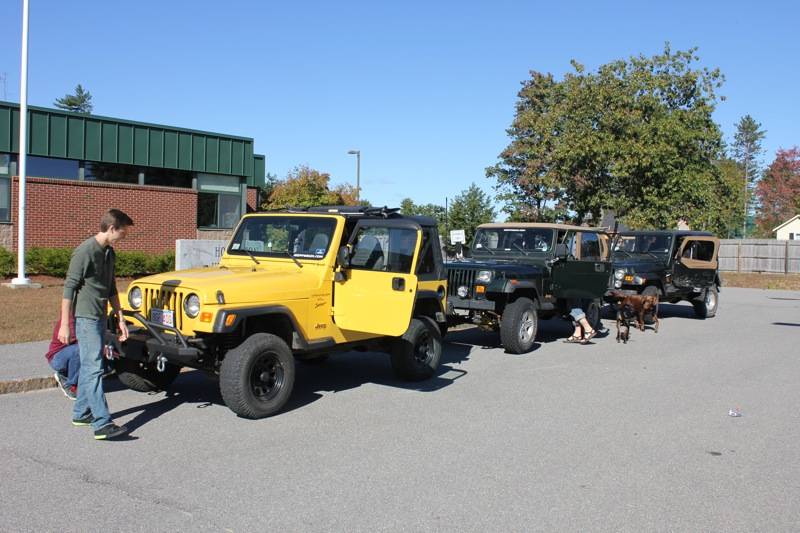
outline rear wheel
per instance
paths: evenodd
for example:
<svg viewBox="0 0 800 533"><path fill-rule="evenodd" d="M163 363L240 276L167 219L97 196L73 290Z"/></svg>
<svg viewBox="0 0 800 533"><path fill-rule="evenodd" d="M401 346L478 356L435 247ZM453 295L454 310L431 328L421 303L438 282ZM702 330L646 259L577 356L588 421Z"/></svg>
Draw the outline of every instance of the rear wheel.
<svg viewBox="0 0 800 533"><path fill-rule="evenodd" d="M442 347L441 336L438 324L430 318L422 316L412 319L408 328L402 337L397 338L392 342L390 350L390 359L393 370L400 378L411 381L418 381L430 378L434 375L440 364L442 353Z"/></svg>
<svg viewBox="0 0 800 533"><path fill-rule="evenodd" d="M505 307L500 323L500 332L501 342L508 353L519 354L528 352L533 348L538 328L538 319L536 307L533 301L525 297L521 297Z"/></svg>
<svg viewBox="0 0 800 533"><path fill-rule="evenodd" d="M240 345L226 354L220 369L220 388L223 399L228 407L240 417L255 419L267 417L279 411L288 400L291 394L295 377L295 365L293 354L284 340L277 336L265 333L258 333L250 336Z"/></svg>
<svg viewBox="0 0 800 533"><path fill-rule="evenodd" d="M704 290L702 294L691 301L694 308L695 314L698 318L703 319L715 317L718 308L719 298L719 290L716 283Z"/></svg>
<svg viewBox="0 0 800 533"><path fill-rule="evenodd" d="M181 367L167 363L163 372L159 372L154 364L148 364L124 358L121 358L114 361L114 368L119 380L126 386L131 389L140 392L153 392L167 389L176 378L180 372Z"/></svg>

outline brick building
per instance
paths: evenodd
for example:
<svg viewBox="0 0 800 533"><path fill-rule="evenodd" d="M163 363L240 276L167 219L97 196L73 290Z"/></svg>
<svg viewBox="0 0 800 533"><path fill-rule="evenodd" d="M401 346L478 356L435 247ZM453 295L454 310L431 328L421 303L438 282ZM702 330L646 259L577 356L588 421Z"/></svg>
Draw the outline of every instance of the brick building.
<svg viewBox="0 0 800 533"><path fill-rule="evenodd" d="M227 239L242 213L258 208L258 187L265 185L265 156L252 153L254 139L29 106L26 196L26 247L73 247L95 232L103 212L110 207L121 209L134 218L135 226L128 239L121 242L120 249L161 253L175 249L175 239ZM14 250L17 246L19 105L0 101L0 246Z"/></svg>

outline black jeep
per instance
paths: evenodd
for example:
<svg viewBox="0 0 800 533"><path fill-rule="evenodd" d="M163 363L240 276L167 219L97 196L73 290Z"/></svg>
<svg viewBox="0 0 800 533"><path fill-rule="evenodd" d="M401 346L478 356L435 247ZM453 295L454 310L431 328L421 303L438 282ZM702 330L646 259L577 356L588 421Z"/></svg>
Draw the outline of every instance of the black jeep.
<svg viewBox="0 0 800 533"><path fill-rule="evenodd" d="M614 271L613 288L624 293L657 295L661 301L676 303L683 300L691 302L698 318L709 318L715 316L718 308L720 284L718 268L719 239L707 232L674 230L670 231L629 231L618 233L614 239L612 258Z"/></svg>
<svg viewBox="0 0 800 533"><path fill-rule="evenodd" d="M593 327L599 325L602 300L610 282L611 266L609 261L610 239L603 229L543 223L500 223L479 225L470 250L470 259L447 263L448 281L448 320L450 324L470 322L489 330L499 331L502 344L509 353L525 353L533 348L538 326L538 319L567 314L572 307L581 306Z"/></svg>

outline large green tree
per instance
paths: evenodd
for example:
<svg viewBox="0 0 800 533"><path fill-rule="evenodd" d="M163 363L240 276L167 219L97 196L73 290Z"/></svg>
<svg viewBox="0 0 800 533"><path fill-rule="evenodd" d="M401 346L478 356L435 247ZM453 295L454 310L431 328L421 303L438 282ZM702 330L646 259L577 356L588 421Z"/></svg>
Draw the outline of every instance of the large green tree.
<svg viewBox="0 0 800 533"><path fill-rule="evenodd" d="M492 222L496 215L491 198L474 183L468 188L455 197L450 207L448 215L450 229L461 229L465 230L466 242L471 243L477 226L484 223Z"/></svg>
<svg viewBox="0 0 800 533"><path fill-rule="evenodd" d="M766 132L761 129L761 124L749 115L744 115L736 125L736 131L732 148L733 155L743 170L743 181L739 184L743 191L741 206L743 210L742 235L745 239L747 235L747 219L753 214L755 207L752 202L754 189L761 171L759 157L763 153L762 142Z"/></svg>
<svg viewBox="0 0 800 533"><path fill-rule="evenodd" d="M605 64L592 73L573 60L573 70L558 81L550 74L533 72L518 94L515 117L508 131L511 142L499 156L499 163L487 169L487 176L496 180L498 196L511 220L570 221L599 220L603 209L612 209L621 221L631 227L674 227L679 218L688 221L690 225L718 230L725 226L718 212L711 211L732 192L714 162L720 157L722 145L721 131L712 118L723 76L718 70L698 67L696 49L673 52L667 45L662 53L651 57L638 56Z"/></svg>
<svg viewBox="0 0 800 533"><path fill-rule="evenodd" d="M446 207L430 203L426 204L415 204L411 198L404 198L400 204L400 210L403 215L412 216L425 216L433 218L437 221L437 228L440 235L444 236L446 231Z"/></svg>
<svg viewBox="0 0 800 533"><path fill-rule="evenodd" d="M76 112L89 114L93 111L92 97L91 93L84 90L81 84L78 84L75 88L74 94L68 94L61 98L57 98L54 103L54 106L60 109Z"/></svg>
<svg viewBox="0 0 800 533"><path fill-rule="evenodd" d="M329 187L330 175L305 166L298 166L287 174L286 180L271 180L271 191L262 205L263 209L283 209L289 207L306 207L322 205L358 205L355 199L354 188L346 183L332 189ZM370 205L362 199L361 204Z"/></svg>

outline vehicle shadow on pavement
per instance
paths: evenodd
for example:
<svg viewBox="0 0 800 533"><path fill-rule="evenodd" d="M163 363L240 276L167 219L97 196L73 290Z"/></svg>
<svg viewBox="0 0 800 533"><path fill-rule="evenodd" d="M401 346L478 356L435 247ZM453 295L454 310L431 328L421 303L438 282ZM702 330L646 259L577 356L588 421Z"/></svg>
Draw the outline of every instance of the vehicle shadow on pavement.
<svg viewBox="0 0 800 533"><path fill-rule="evenodd" d="M215 405L224 406L216 380L209 378L204 372L195 370L181 373L166 392L141 393L141 398L161 398L153 401L113 413L111 417L115 419L135 413L140 413L124 424L131 432L183 404L194 403L198 409ZM107 392L126 390L128 389L117 380L113 380L116 384L113 388L105 387Z"/></svg>
<svg viewBox="0 0 800 533"><path fill-rule="evenodd" d="M450 332L446 338L450 343L461 343L472 346L487 349L502 348L499 333L497 332L483 330L477 327L470 327ZM556 317L548 320L539 319L536 340L530 353L534 353L544 344L560 341L573 333L573 325L568 321ZM597 336L600 338L607 335L608 330L604 330Z"/></svg>
<svg viewBox="0 0 800 533"><path fill-rule="evenodd" d="M455 367L469 358L472 346L451 343L449 337L443 342L443 352L440 366L433 377L422 381L404 381L395 376L392 370L388 354L373 352L357 352L333 353L325 362L310 364L298 361L296 368L296 377L293 393L282 412L285 413L312 403L323 397L323 392L336 393L357 388L368 383L422 392L435 392L453 384L457 380L465 376L468 372Z"/></svg>

